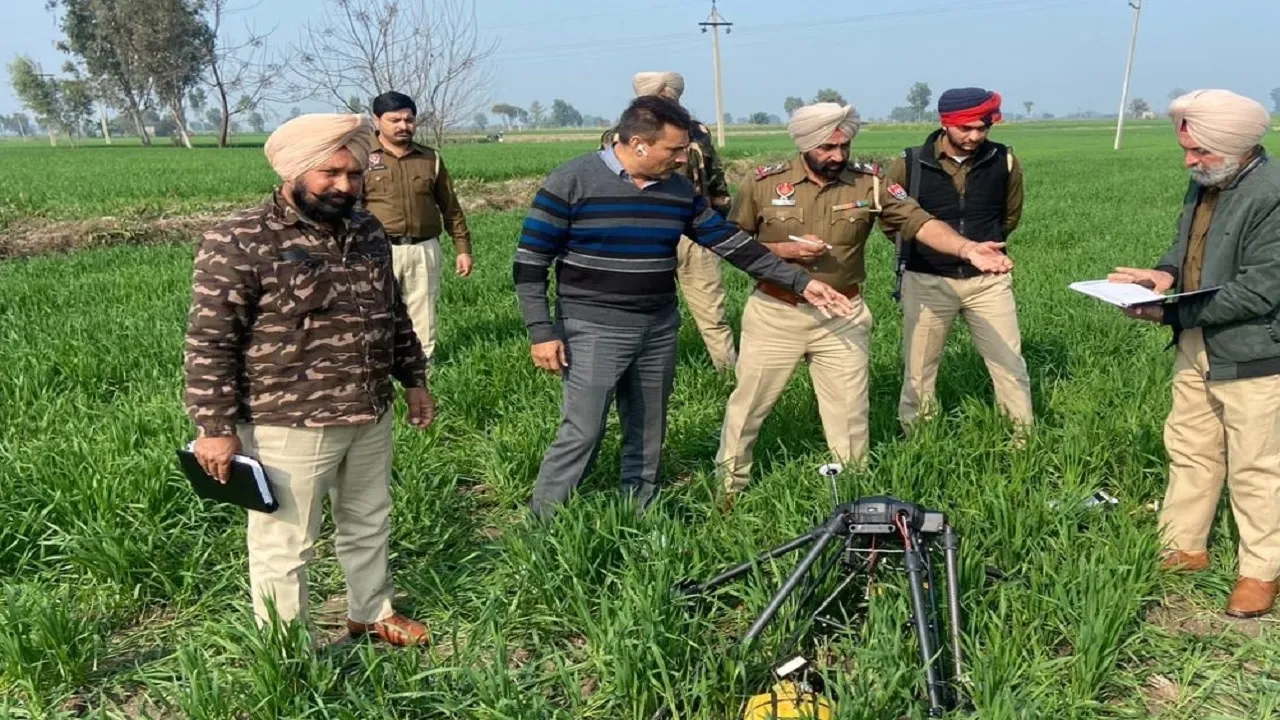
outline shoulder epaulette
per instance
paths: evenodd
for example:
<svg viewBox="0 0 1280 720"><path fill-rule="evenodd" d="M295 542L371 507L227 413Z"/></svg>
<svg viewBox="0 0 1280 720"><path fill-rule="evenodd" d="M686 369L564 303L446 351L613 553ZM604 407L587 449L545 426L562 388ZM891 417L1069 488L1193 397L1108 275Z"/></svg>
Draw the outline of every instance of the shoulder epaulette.
<svg viewBox="0 0 1280 720"><path fill-rule="evenodd" d="M756 181L763 180L768 177L782 172L790 168L790 162L784 162L770 166L757 166L754 171Z"/></svg>
<svg viewBox="0 0 1280 720"><path fill-rule="evenodd" d="M846 166L848 170L872 175L877 177L882 175L882 169L880 165L876 163L855 162L851 161Z"/></svg>

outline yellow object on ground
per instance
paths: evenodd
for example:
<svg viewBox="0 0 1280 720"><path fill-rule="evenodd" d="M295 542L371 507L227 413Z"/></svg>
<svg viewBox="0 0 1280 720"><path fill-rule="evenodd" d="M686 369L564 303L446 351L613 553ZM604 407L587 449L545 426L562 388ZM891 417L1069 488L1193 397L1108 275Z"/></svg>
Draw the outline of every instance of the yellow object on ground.
<svg viewBox="0 0 1280 720"><path fill-rule="evenodd" d="M803 689L788 680L774 684L770 692L754 696L747 701L744 710L743 720L789 720L793 719L820 720L830 720L833 716L833 703L811 691Z"/></svg>

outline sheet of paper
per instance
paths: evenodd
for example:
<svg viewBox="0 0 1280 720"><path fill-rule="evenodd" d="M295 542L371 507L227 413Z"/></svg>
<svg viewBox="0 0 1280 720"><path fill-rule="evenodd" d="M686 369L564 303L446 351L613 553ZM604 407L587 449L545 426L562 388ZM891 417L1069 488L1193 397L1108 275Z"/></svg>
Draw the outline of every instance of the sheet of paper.
<svg viewBox="0 0 1280 720"><path fill-rule="evenodd" d="M1132 283L1116 283L1105 280L1081 281L1069 284L1069 288L1116 306L1127 308L1140 303L1160 301L1166 297L1143 286Z"/></svg>

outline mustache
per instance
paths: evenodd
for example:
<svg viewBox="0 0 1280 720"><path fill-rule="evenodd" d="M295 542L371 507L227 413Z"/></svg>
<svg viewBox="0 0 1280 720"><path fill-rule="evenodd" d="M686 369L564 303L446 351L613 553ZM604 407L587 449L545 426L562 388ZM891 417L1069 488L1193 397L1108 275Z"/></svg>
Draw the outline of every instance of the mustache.
<svg viewBox="0 0 1280 720"><path fill-rule="evenodd" d="M337 191L331 191L315 195L316 200L325 204L340 205L350 205L355 203L356 197L354 194Z"/></svg>

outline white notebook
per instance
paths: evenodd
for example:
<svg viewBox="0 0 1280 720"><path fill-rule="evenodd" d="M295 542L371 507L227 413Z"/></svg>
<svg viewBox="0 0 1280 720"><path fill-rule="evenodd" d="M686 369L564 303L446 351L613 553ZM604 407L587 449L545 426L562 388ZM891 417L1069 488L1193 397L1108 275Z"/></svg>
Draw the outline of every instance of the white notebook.
<svg viewBox="0 0 1280 720"><path fill-rule="evenodd" d="M1133 283L1118 283L1104 280L1081 281L1069 284L1069 288L1119 307L1130 308L1145 305L1168 302L1182 298L1215 292L1220 288L1216 287L1189 292L1166 295L1157 293L1147 287Z"/></svg>

